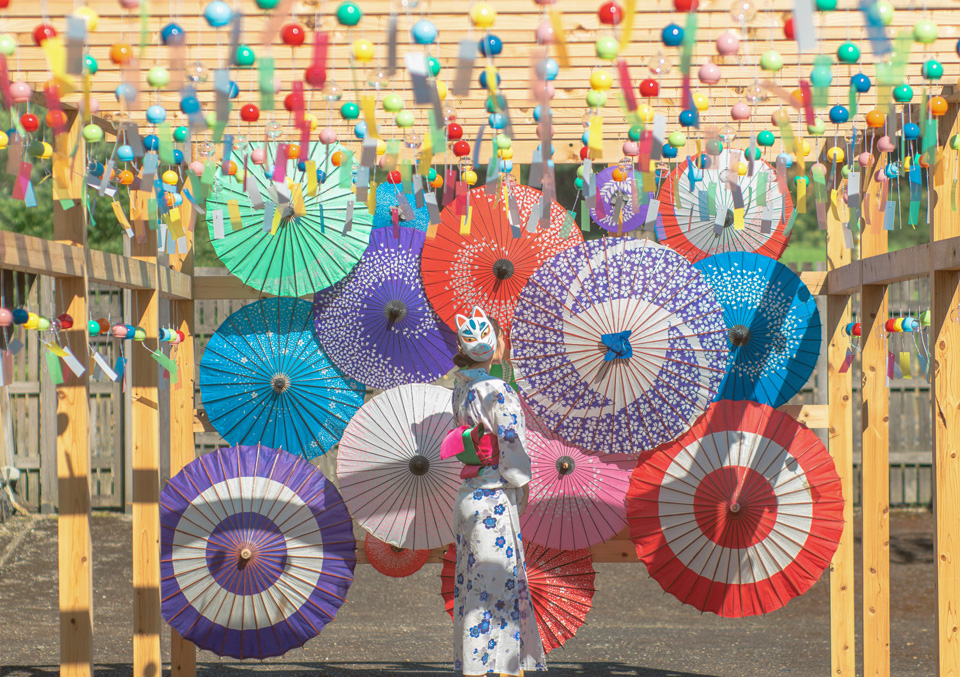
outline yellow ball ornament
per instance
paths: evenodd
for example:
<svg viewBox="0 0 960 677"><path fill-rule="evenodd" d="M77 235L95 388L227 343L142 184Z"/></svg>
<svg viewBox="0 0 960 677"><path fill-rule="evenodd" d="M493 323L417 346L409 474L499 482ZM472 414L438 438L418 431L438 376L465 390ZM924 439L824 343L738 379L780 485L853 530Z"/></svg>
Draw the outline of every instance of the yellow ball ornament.
<svg viewBox="0 0 960 677"><path fill-rule="evenodd" d="M497 12L491 5L482 2L475 5L470 12L470 18L474 26L483 29L490 28L496 20Z"/></svg>
<svg viewBox="0 0 960 677"><path fill-rule="evenodd" d="M514 155L514 152L512 148L507 148L498 150L498 156L500 159L507 160L512 159Z"/></svg>
<svg viewBox="0 0 960 677"><path fill-rule="evenodd" d="M645 123L652 123L654 116L654 111L652 107L647 104L640 104L637 108L637 113L640 119Z"/></svg>
<svg viewBox="0 0 960 677"><path fill-rule="evenodd" d="M317 119L313 114L309 113L304 113L304 120L309 123L311 131L315 131L318 125Z"/></svg>
<svg viewBox="0 0 960 677"><path fill-rule="evenodd" d="M590 84L592 89L602 91L610 89L613 82L613 78L607 71L600 69L595 69L592 73L590 79Z"/></svg>
<svg viewBox="0 0 960 677"><path fill-rule="evenodd" d="M9 142L8 135L4 132L0 131L0 149L4 149L7 148Z"/></svg>
<svg viewBox="0 0 960 677"><path fill-rule="evenodd" d="M29 329L36 329L39 323L39 316L35 313L29 312L27 321L23 324L24 328Z"/></svg>
<svg viewBox="0 0 960 677"><path fill-rule="evenodd" d="M447 95L448 91L447 87L445 83L441 81L436 81L435 83L440 100L445 100Z"/></svg>
<svg viewBox="0 0 960 677"><path fill-rule="evenodd" d="M747 164L742 162L741 161L738 165L738 175L740 176L744 176L747 174L748 168Z"/></svg>
<svg viewBox="0 0 960 677"><path fill-rule="evenodd" d="M53 150L52 145L46 142L43 142L43 151L41 155L41 159L48 159L52 157Z"/></svg>
<svg viewBox="0 0 960 677"><path fill-rule="evenodd" d="M467 169L462 174L462 178L464 182L468 185L473 185L477 182L478 178L476 172L470 169Z"/></svg>
<svg viewBox="0 0 960 677"><path fill-rule="evenodd" d="M810 154L812 149L810 143L804 139L800 139L797 144L797 152L800 157L806 157Z"/></svg>
<svg viewBox="0 0 960 677"><path fill-rule="evenodd" d="M829 160L838 164L843 163L845 158L845 154L842 148L837 147L833 147L828 150L826 155Z"/></svg>
<svg viewBox="0 0 960 677"><path fill-rule="evenodd" d="M162 183L169 185L175 185L179 179L178 174L172 170L168 170L163 173L162 178Z"/></svg>
<svg viewBox="0 0 960 677"><path fill-rule="evenodd" d="M708 110L709 106L709 102L708 97L704 94L700 92L695 92L692 94L692 98L694 106L699 112L704 112Z"/></svg>
<svg viewBox="0 0 960 677"><path fill-rule="evenodd" d="M373 43L371 41L364 39L357 39L352 44L352 52L355 60L359 62L369 62L374 58L375 52Z"/></svg>
<svg viewBox="0 0 960 677"><path fill-rule="evenodd" d="M84 6L74 10L74 15L83 19L84 19L88 31L92 32L96 30L99 22L99 14L89 6Z"/></svg>
<svg viewBox="0 0 960 677"><path fill-rule="evenodd" d="M377 139L377 145L376 154L379 156L385 154L386 150L386 142L381 139Z"/></svg>

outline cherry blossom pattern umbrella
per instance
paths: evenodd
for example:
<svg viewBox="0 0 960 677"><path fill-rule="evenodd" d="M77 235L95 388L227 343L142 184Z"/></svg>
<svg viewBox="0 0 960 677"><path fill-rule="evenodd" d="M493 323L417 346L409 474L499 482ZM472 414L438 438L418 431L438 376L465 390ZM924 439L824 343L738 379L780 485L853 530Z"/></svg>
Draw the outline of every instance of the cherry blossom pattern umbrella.
<svg viewBox="0 0 960 677"><path fill-rule="evenodd" d="M219 448L192 461L167 483L160 496L161 616L187 640L220 656L261 659L283 654L319 634L340 608L354 577L355 543L350 516L336 488L311 464L291 454L262 447Z"/></svg>
<svg viewBox="0 0 960 677"><path fill-rule="evenodd" d="M428 549L445 545L454 540L450 517L460 484L460 463L454 458L440 459L441 443L448 432L456 426L451 407L451 390L438 386L411 384L387 390L375 396L356 413L344 433L338 449L337 468L340 489L351 514L361 527L387 543L401 548Z"/></svg>
<svg viewBox="0 0 960 677"><path fill-rule="evenodd" d="M425 234L411 228L402 227L396 238L392 229L376 229L371 237L371 245L349 276L329 289L317 293L314 302L315 331L331 359L345 374L373 388L386 389L411 382L429 382L441 377L453 368L452 358L457 351L456 335L437 317L424 292L420 272L420 257Z"/></svg>
<svg viewBox="0 0 960 677"><path fill-rule="evenodd" d="M728 180L731 171L736 175L738 167L730 167L732 156L725 149L706 169L690 168L689 161L682 162L666 179L659 193L664 234L661 243L672 247L694 263L713 254L734 251L749 251L778 259L787 247L790 233L788 226L793 207L789 191L781 191L776 171L763 160L754 161L754 173L739 177L735 185Z"/></svg>
<svg viewBox="0 0 960 677"><path fill-rule="evenodd" d="M365 390L362 385L344 376L331 362L314 335L310 303L294 298L271 298L248 304L229 316L207 343L199 367L201 397L207 416L218 433L230 444L263 444L313 458L328 452L339 439L349 420L363 402Z"/></svg>
<svg viewBox="0 0 960 677"><path fill-rule="evenodd" d="M527 221L538 222L534 210L542 198L541 192L527 186L506 184L501 192L489 195L483 187L469 191L469 206L472 214L468 234L461 234L461 218L451 205L443 210L436 237L425 242L422 260L424 285L428 297L443 321L455 330L455 315L479 306L490 316L496 319L505 332L509 332L514 309L519 295L530 276L547 260L561 251L583 241L578 228L573 227L566 238L560 235L566 212L557 202L551 203L549 226L530 232ZM511 228L510 203L513 199L518 207L517 222Z"/></svg>
<svg viewBox="0 0 960 677"><path fill-rule="evenodd" d="M816 435L786 414L758 403L722 401L715 403L687 434L651 453L635 468L627 498L627 516L639 557L663 589L695 608L730 618L769 613L810 589L829 565L843 530L843 495L833 461Z"/></svg>
<svg viewBox="0 0 960 677"><path fill-rule="evenodd" d="M528 410L526 449L531 459L532 475L528 505L520 520L521 530L525 538L540 545L565 550L588 548L614 536L626 527L625 496L629 486L630 471L608 457L587 454L577 447L567 444L544 426Z"/></svg>
<svg viewBox="0 0 960 677"><path fill-rule="evenodd" d="M805 385L817 364L821 345L821 323L816 301L800 278L783 264L764 256L747 252L716 254L695 264L712 286L723 309L730 347L727 374L721 385L718 399L757 401L775 408L785 404Z"/></svg>
<svg viewBox="0 0 960 677"><path fill-rule="evenodd" d="M368 532L364 540L364 550L369 563L379 572L387 576L397 578L409 576L420 570L430 557L431 551L427 549L415 550L394 546L378 539Z"/></svg>
<svg viewBox="0 0 960 677"><path fill-rule="evenodd" d="M635 183L632 169L624 170L627 174L627 179L618 181L613 178L613 173L617 166L611 166L599 172L596 178L596 186L597 196L600 206L590 210L591 220L605 230L620 234L633 231L643 226L648 208L648 199L638 200L638 207L635 213L633 209L633 194Z"/></svg>
<svg viewBox="0 0 960 677"><path fill-rule="evenodd" d="M592 607L595 573L590 552L585 549L561 551L525 541L524 545L527 580L541 639L546 653L565 644L585 622L586 615ZM453 618L455 600L456 546L451 544L444 555L441 573L441 593L447 613Z"/></svg>
<svg viewBox="0 0 960 677"><path fill-rule="evenodd" d="M676 252L650 241L625 238L608 238L584 243L560 253L541 267L531 278L520 297L514 318L512 357L520 393L536 416L563 440L590 452L634 455L669 441L687 430L715 396L724 372L727 356L726 328L713 290L698 271Z"/></svg>

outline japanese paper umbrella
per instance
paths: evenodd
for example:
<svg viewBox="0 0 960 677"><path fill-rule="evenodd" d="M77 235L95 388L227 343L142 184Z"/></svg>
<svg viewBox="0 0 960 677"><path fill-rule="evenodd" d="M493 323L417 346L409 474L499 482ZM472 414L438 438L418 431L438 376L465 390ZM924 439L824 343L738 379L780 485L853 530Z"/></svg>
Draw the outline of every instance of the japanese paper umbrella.
<svg viewBox="0 0 960 677"><path fill-rule="evenodd" d="M528 505L520 520L521 530L525 538L540 545L565 550L587 548L613 537L626 526L624 498L629 487L630 470L608 457L587 454L580 449L564 442L528 413L526 449L531 459L532 475Z"/></svg>
<svg viewBox="0 0 960 677"><path fill-rule="evenodd" d="M718 399L757 401L775 408L785 404L804 386L816 366L820 354L821 336L821 322L816 302L801 279L783 264L761 255L744 252L713 255L696 264L713 288L723 309L730 347L726 376L721 384Z"/></svg>
<svg viewBox="0 0 960 677"><path fill-rule="evenodd" d="M372 228L393 228L393 208L397 208L398 225L410 227L425 233L429 225L429 211L425 204L421 207L416 207L416 196L411 193L403 192L401 184L392 184L384 182L376 186L376 206L372 221ZM412 216L409 220L404 218L404 211L399 206L401 197L406 201L410 208Z"/></svg>
<svg viewBox="0 0 960 677"><path fill-rule="evenodd" d="M564 645L584 623L586 615L592 606L595 572L589 550L559 550L524 541L527 580L541 639L546 653ZM441 595L444 600L447 613L453 618L455 600L456 546L451 544L444 555L441 573Z"/></svg>
<svg viewBox="0 0 960 677"><path fill-rule="evenodd" d="M704 169L691 168L686 160L669 174L659 194L665 237L660 241L676 250L694 263L712 254L734 251L755 252L778 260L788 244L793 205L788 191L781 192L775 171L763 160L754 161L754 174L737 177L737 190L727 181L731 171L737 176L737 167L729 167L732 159L729 151L725 150L717 157L712 159L712 165ZM737 211L742 198L742 225ZM697 179L691 184L691 176Z"/></svg>
<svg viewBox="0 0 960 677"><path fill-rule="evenodd" d="M429 558L431 553L429 549L416 550L396 547L378 539L368 532L364 540L364 550L370 564L379 572L387 576L398 578L409 576L420 570Z"/></svg>
<svg viewBox="0 0 960 677"><path fill-rule="evenodd" d="M646 218L648 206L648 199L641 205L638 197L638 210L633 212L633 192L636 187L632 168L626 169L613 165L601 171L596 176L596 184L598 207L590 210L590 216L595 223L605 230L616 233L626 233L642 227ZM613 171L619 169L627 174L625 180L618 181L613 178Z"/></svg>
<svg viewBox="0 0 960 677"><path fill-rule="evenodd" d="M451 522L453 507L460 484L460 463L454 458L440 459L441 443L448 432L456 426L451 407L451 390L438 386L414 384L401 386L380 393L365 404L350 422L339 444L337 466L340 490L353 518L365 529L381 540L401 548L428 549L448 544L454 540Z"/></svg>
<svg viewBox="0 0 960 677"><path fill-rule="evenodd" d="M336 489L314 466L294 455L262 447L222 448L193 460L168 482L160 496L161 612L165 621L191 642L220 656L261 659L282 654L316 636L335 616L352 582L356 557L351 518Z"/></svg>
<svg viewBox="0 0 960 677"><path fill-rule="evenodd" d="M627 499L627 513L632 539L651 576L667 591L686 604L729 618L773 612L810 588L829 565L843 529L843 501L840 482L831 457L816 435L786 414L757 403L722 401L715 403L687 434L651 453L634 471Z"/></svg>
<svg viewBox="0 0 960 677"><path fill-rule="evenodd" d="M363 402L365 390L362 385L346 377L332 364L314 335L310 303L294 298L271 298L248 304L228 317L207 343L199 367L201 398L208 418L219 434L230 444L263 444L313 458L327 452L339 439L351 417Z"/></svg>
<svg viewBox="0 0 960 677"><path fill-rule="evenodd" d="M714 398L724 373L727 355L726 329L715 293L700 273L675 251L649 241L629 238L608 238L586 242L558 254L533 274L521 295L514 317L512 359L522 397L540 420L566 442L591 452L634 455L676 438L690 426Z"/></svg>
<svg viewBox="0 0 960 677"><path fill-rule="evenodd" d="M424 284L428 297L443 321L455 330L455 314L467 312L478 305L498 321L505 332L509 332L514 309L519 295L530 276L544 262L557 253L582 241L582 236L575 226L564 239L560 234L566 212L557 202L551 203L549 227L530 232L525 225L542 197L540 191L521 185L508 185L504 188L517 204L519 221L515 229L511 228L509 210L510 198L505 198L501 190L489 196L483 187L469 191L469 204L472 214L468 234L461 234L461 218L451 204L443 210L435 239L427 238L423 251L422 264ZM533 222L538 222L534 213Z"/></svg>
<svg viewBox="0 0 960 677"><path fill-rule="evenodd" d="M216 181L206 203L207 221L211 242L217 255L231 273L244 283L266 294L282 296L300 296L313 293L339 281L353 268L367 247L371 226L371 216L362 204L349 211L348 204L355 201L351 180L342 184L340 175L352 171L352 162L334 167L328 157L339 148L317 144L310 159L328 170L314 195L310 195L311 186L305 173L298 170L296 160L287 160L282 175L267 172L277 159L273 144L268 144L269 162L265 165L256 165L247 161L244 182L217 172ZM287 188L286 176L294 180L294 188ZM352 221L346 233L348 210L352 215Z"/></svg>
<svg viewBox="0 0 960 677"><path fill-rule="evenodd" d="M420 272L420 256L425 234L404 226L396 236L391 228L376 229L371 237L371 244L361 260L346 279L315 295L314 310L316 333L331 359L344 373L370 387L385 389L412 382L429 382L441 377L453 368L452 358L457 351L456 335L437 317L424 292Z"/></svg>

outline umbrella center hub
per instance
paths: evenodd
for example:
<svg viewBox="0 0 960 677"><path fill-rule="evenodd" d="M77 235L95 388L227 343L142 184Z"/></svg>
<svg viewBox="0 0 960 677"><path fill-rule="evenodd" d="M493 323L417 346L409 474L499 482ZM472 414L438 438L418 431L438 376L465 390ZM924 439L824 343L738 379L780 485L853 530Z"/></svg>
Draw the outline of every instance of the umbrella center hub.
<svg viewBox="0 0 960 677"><path fill-rule="evenodd" d="M728 334L729 341L733 347L738 348L746 345L750 341L751 333L747 326L738 324L730 328Z"/></svg>
<svg viewBox="0 0 960 677"><path fill-rule="evenodd" d="M726 229L732 227L734 224L734 213L732 209L728 208L724 219L723 228Z"/></svg>
<svg viewBox="0 0 960 677"><path fill-rule="evenodd" d="M286 391L290 386L290 380L288 376L284 374L278 373L271 378L271 386L275 393L279 395Z"/></svg>
<svg viewBox="0 0 960 677"><path fill-rule="evenodd" d="M600 349L605 350L604 361L610 361L620 359L628 359L633 356L633 350L630 341L631 330L626 331L600 335L601 342Z"/></svg>
<svg viewBox="0 0 960 677"><path fill-rule="evenodd" d="M741 508L739 503L738 502L734 502L730 507L730 512L733 513L739 513Z"/></svg>
<svg viewBox="0 0 960 677"><path fill-rule="evenodd" d="M569 475L575 468L576 464L573 458L565 455L556 460L556 468L560 475Z"/></svg>
<svg viewBox="0 0 960 677"><path fill-rule="evenodd" d="M257 594L271 587L285 569L287 561L287 542L277 524L265 516L251 512L239 512L224 518L210 533L206 540L205 565L210 577L223 589L234 594L243 595Z"/></svg>
<svg viewBox="0 0 960 677"><path fill-rule="evenodd" d="M406 316L407 312L406 306L402 301L394 299L387 302L384 308L384 315L390 323L402 320Z"/></svg>
<svg viewBox="0 0 960 677"><path fill-rule="evenodd" d="M422 476L428 472L430 465L430 461L425 456L417 454L411 458L408 465L411 473L416 476Z"/></svg>
<svg viewBox="0 0 960 677"><path fill-rule="evenodd" d="M710 472L700 480L694 493L691 510L704 537L722 547L732 549L744 549L756 545L765 539L776 526L778 511L778 501L776 492L771 483L763 474L748 466L723 466Z"/></svg>
<svg viewBox="0 0 960 677"><path fill-rule="evenodd" d="M513 262L507 259L500 258L493 265L493 273L500 281L508 279L514 274L515 270Z"/></svg>

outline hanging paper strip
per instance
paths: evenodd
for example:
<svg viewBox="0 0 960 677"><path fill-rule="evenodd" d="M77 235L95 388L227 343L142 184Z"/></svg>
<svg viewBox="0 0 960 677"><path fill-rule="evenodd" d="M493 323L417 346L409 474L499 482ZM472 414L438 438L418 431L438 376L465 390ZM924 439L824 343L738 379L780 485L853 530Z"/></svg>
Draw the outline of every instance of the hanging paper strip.
<svg viewBox="0 0 960 677"><path fill-rule="evenodd" d="M795 37L797 44L798 51L802 53L815 51L817 48L817 38L815 30L814 5L813 0L796 0L793 4L793 8L792 13Z"/></svg>
<svg viewBox="0 0 960 677"><path fill-rule="evenodd" d="M797 177L796 181L797 191L797 200L796 211L804 215L807 211L807 181L805 177Z"/></svg>
<svg viewBox="0 0 960 677"><path fill-rule="evenodd" d="M46 363L48 368L48 372L51 382L56 386L61 385L64 381L60 364L60 357L48 350L44 353ZM46 345L49 349L49 344Z"/></svg>
<svg viewBox="0 0 960 677"><path fill-rule="evenodd" d="M811 175L813 180L814 201L815 201L818 224L820 230L826 230L828 226L827 203L827 190L825 182L825 172L823 166L818 164L813 167L811 171Z"/></svg>
<svg viewBox="0 0 960 677"><path fill-rule="evenodd" d="M838 373L845 373L849 370L852 365L854 358L854 352L849 348L848 348L844 359L838 370Z"/></svg>
<svg viewBox="0 0 960 677"><path fill-rule="evenodd" d="M881 57L889 53L891 49L890 42L886 34L885 28L878 0L859 0L859 7L863 15L868 37L873 54L877 57Z"/></svg>
<svg viewBox="0 0 960 677"><path fill-rule="evenodd" d="M274 110L274 56L267 55L259 58L258 79L258 84L260 95L260 109L265 112Z"/></svg>
<svg viewBox="0 0 960 677"><path fill-rule="evenodd" d="M559 65L564 68L568 68L570 63L566 44L566 35L563 28L561 15L558 9L551 9L549 12L549 19L554 31L554 38Z"/></svg>
<svg viewBox="0 0 960 677"><path fill-rule="evenodd" d="M154 351L147 349L150 355L166 372L169 379L169 382L172 386L178 382L178 367L175 361L171 359L161 351Z"/></svg>
<svg viewBox="0 0 960 677"><path fill-rule="evenodd" d="M909 179L910 199L908 221L909 226L916 227L919 222L919 213L922 195L922 173L921 168L918 163L912 163L908 173Z"/></svg>

